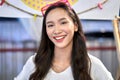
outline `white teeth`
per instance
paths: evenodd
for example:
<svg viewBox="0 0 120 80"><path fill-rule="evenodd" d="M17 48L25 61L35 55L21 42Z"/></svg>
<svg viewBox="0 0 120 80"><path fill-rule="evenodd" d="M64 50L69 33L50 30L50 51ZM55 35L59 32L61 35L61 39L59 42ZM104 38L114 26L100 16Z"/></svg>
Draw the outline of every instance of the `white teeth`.
<svg viewBox="0 0 120 80"><path fill-rule="evenodd" d="M59 40L57 39L61 39L65 36L60 36L62 37L56 37L55 39Z"/></svg>

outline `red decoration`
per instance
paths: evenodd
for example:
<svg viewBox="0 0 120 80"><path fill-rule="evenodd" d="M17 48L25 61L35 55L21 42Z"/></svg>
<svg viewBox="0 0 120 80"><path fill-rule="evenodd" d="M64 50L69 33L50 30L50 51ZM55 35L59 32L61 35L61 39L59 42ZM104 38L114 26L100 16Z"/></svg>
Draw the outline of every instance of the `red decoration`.
<svg viewBox="0 0 120 80"><path fill-rule="evenodd" d="M44 16L44 14L46 10L49 6L53 4L53 5L57 5L58 2L63 2L69 6L70 6L70 2L69 4L68 0L60 0L56 2L51 4L47 4L47 5L41 8L42 15Z"/></svg>
<svg viewBox="0 0 120 80"><path fill-rule="evenodd" d="M101 3L98 3L98 7L101 9L103 9L103 7Z"/></svg>
<svg viewBox="0 0 120 80"><path fill-rule="evenodd" d="M5 1L6 0L2 0L0 4L1 7Z"/></svg>

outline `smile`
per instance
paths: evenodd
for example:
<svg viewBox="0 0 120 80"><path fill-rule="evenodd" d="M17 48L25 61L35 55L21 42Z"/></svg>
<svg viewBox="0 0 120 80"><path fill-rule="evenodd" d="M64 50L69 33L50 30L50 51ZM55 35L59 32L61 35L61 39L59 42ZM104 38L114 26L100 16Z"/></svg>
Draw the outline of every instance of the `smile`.
<svg viewBox="0 0 120 80"><path fill-rule="evenodd" d="M52 37L58 42L62 42L66 36L67 35L63 36L58 36Z"/></svg>
<svg viewBox="0 0 120 80"><path fill-rule="evenodd" d="M64 38L64 36L60 36L62 37L55 37L56 41L57 40Z"/></svg>

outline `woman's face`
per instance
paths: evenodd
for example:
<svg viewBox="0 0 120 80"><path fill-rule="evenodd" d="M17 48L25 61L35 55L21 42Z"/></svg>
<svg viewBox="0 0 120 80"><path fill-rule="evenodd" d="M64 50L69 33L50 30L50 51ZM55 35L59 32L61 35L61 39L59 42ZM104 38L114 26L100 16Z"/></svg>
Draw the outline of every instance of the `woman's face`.
<svg viewBox="0 0 120 80"><path fill-rule="evenodd" d="M73 40L74 32L77 31L77 27L73 22L71 18L70 18L65 10L61 8L57 8L52 10L48 13L48 14L46 18L46 31L49 38L54 44L56 48L65 48L69 46L73 46L72 45Z"/></svg>

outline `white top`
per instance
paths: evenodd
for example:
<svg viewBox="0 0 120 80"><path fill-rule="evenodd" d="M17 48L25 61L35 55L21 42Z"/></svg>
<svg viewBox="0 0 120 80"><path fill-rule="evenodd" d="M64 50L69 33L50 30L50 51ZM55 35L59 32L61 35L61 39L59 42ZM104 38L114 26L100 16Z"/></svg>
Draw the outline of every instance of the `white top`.
<svg viewBox="0 0 120 80"><path fill-rule="evenodd" d="M97 58L89 54L89 55L91 62L91 76L93 80L113 80L111 73L107 70L101 61ZM58 73L57 74L54 70L50 69L47 75L44 80L68 80L69 77L69 80L74 80L73 77L71 67L70 65L67 69L62 72ZM27 61L23 68L23 69L18 76L13 79L15 80L29 80L30 75L35 71L35 65L33 61L35 56L36 55L34 55L30 57Z"/></svg>

